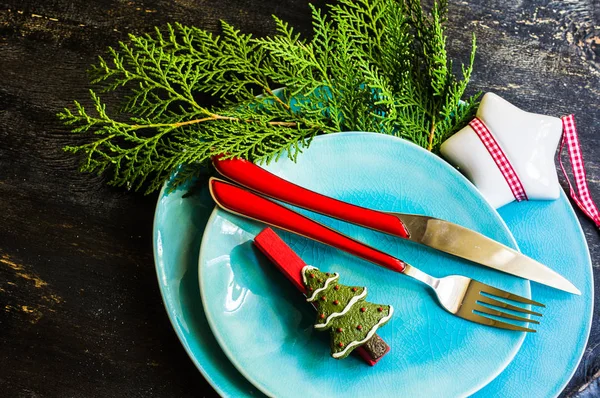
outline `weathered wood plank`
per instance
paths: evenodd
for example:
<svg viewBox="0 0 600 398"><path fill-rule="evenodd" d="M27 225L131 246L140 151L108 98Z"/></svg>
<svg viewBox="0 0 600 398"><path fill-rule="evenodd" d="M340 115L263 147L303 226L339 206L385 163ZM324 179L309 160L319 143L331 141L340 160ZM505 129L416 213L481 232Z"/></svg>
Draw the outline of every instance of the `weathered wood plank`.
<svg viewBox="0 0 600 398"><path fill-rule="evenodd" d="M270 14L275 13L307 33L310 28L307 0L275 1L243 0L225 1L211 0L139 1L119 0L42 2L31 0L6 0L0 7L0 207L0 330L0 386L5 396L215 396L186 356L170 326L161 302L154 273L151 245L151 225L156 195L146 197L107 187L104 178L79 174L74 159L59 149L72 139L53 115L74 98L87 98L86 69L105 48L127 38L127 34L149 32L156 25L177 21L216 31L222 18L246 31L262 35L273 30ZM525 0L521 1L471 0L450 2L450 44L456 59L466 59L471 31L477 33L479 48L472 90L495 91L524 109L558 116L575 112L581 133L593 196L600 199L600 84L600 2L588 0ZM598 388L600 325L595 321L586 357L564 394L593 396ZM581 218L596 270L600 264L600 239L591 222ZM110 104L119 98L108 96Z"/></svg>

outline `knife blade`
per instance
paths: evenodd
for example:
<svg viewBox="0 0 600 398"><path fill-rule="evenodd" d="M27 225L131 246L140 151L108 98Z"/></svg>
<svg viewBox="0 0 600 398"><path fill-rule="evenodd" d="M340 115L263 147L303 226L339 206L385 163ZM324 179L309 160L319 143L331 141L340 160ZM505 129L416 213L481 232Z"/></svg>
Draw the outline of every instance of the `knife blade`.
<svg viewBox="0 0 600 398"><path fill-rule="evenodd" d="M545 265L515 250L472 230L447 221L431 217L419 215L395 213L388 213L397 216L410 232L408 240L425 245L437 250L454 255L485 266L577 295L582 294L570 281Z"/></svg>
<svg viewBox="0 0 600 398"><path fill-rule="evenodd" d="M574 294L581 295L580 291L568 280L550 268L508 247L477 232L447 221L427 216L377 211L348 203L317 193L287 181L248 161L240 159L228 159L222 156L213 157L213 164L218 172L236 183L265 196L338 219L406 239L461 258L507 273Z"/></svg>

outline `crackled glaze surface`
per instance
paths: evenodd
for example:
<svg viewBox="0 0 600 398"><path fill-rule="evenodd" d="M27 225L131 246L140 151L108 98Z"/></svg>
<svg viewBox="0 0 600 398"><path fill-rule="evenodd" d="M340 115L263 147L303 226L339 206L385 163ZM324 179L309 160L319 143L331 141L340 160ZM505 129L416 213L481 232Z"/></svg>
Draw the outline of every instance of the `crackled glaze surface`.
<svg viewBox="0 0 600 398"><path fill-rule="evenodd" d="M548 203L534 202L508 205L501 209L501 215L514 234L521 249L527 254L554 267L572 280L582 291L583 300L552 296L561 294L542 286L532 284L532 294L553 305L544 311L544 323L538 327L546 332L525 339L521 349L509 366L476 396L495 396L509 398L521 398L524 392L533 397L549 397L558 395L569 380L585 347L585 342L591 319L590 315L593 293L591 267L585 241L569 203L563 193L556 202ZM157 207L155 236L155 251L160 284L166 306L179 337L195 364L221 395L235 397L263 397L235 368L223 353L209 329L199 297L197 259L201 236L214 205L206 191L200 191L182 200L182 195L187 191L178 191L169 195L162 194ZM556 229L562 230L564 234L555 234Z"/></svg>
<svg viewBox="0 0 600 398"><path fill-rule="evenodd" d="M537 333L527 337L519 353L503 373L475 396L479 398L496 397L500 398L539 397L551 397L559 395L575 371L584 352L592 320L594 289L591 260L586 241L573 210L565 194L561 192L560 198L555 201L535 201L510 204L499 209L499 213L509 226L523 253L555 269L575 284L582 292L581 296L570 295L535 283L531 283L532 297L546 305Z"/></svg>
<svg viewBox="0 0 600 398"><path fill-rule="evenodd" d="M314 314L301 297L276 269L253 248L251 240L264 226L217 210L209 221L203 239L199 263L200 288L207 317L214 333L225 352L242 373L261 390L272 396L301 396L322 397L341 396L351 392L356 396L368 395L376 384L378 396L463 396L478 390L504 369L521 345L524 334L477 325L448 314L439 306L426 287L407 277L376 266L317 243L286 233L281 236L307 263L341 274L348 285L369 287L369 301L393 305L395 315L379 333L393 350L373 368L365 368L359 359L350 357L342 361L330 360L327 338L313 331ZM291 181L342 200L373 208L433 215L450 220L480 231L508 245L515 244L500 218L466 180L440 159L413 145L393 137L362 133L344 133L317 138L296 164L284 159L268 167L271 171ZM522 295L529 295L529 282L469 264L409 242L317 215L318 220L398 257L434 275L463 274ZM353 153L353 163L345 161ZM278 378L272 376L286 369Z"/></svg>

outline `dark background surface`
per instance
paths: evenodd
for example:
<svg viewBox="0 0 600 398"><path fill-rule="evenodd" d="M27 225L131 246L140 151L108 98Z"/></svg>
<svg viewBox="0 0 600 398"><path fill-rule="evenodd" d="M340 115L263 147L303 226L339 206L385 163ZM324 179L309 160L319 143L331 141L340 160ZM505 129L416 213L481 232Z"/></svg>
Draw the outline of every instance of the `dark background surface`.
<svg viewBox="0 0 600 398"><path fill-rule="evenodd" d="M151 231L156 195L144 196L108 187L103 178L77 173L77 160L61 151L61 147L73 140L53 115L76 98L86 104L88 86L85 71L107 47L127 38L127 34L149 32L154 26L176 21L216 31L221 18L250 33L267 34L275 28L269 16L275 13L307 33L310 21L306 0L150 0L146 1L110 0L11 0L0 3L0 395L8 397L55 397L216 396L184 352L169 323L161 301L153 265ZM450 0L449 43L454 58L467 60L471 30L477 34L479 47L471 90L493 91L525 110L554 115L576 113L592 195L600 199L600 2L587 0L551 1ZM591 336L583 361L563 395L599 396L600 338L597 304ZM581 218L596 271L600 263L600 238L591 221Z"/></svg>

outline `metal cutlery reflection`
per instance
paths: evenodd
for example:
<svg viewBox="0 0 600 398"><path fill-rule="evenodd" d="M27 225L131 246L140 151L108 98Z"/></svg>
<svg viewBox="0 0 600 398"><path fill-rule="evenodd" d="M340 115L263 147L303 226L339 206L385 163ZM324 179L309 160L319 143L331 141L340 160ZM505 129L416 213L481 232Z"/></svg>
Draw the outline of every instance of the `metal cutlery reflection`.
<svg viewBox="0 0 600 398"><path fill-rule="evenodd" d="M574 294L581 294L579 290L570 282L552 269L519 252L474 231L447 221L428 216L400 213L384 212L353 205L309 190L285 180L250 162L242 159L225 159L216 156L212 162L219 173L238 184L262 195L329 216L406 239L486 266L501 271L553 287Z"/></svg>
<svg viewBox="0 0 600 398"><path fill-rule="evenodd" d="M454 275L438 278L429 275L408 264L401 260L358 241L272 201L233 184L212 177L209 184L212 197L219 206L226 211L271 225L342 250L368 261L419 280L433 289L439 302L445 310L455 315L473 322L495 327L519 331L536 332L531 328L508 322L508 320L538 324L538 320L532 320L523 316L513 315L511 311L523 314L541 316L541 314L500 300L506 299L519 303L545 307L542 304L460 275Z"/></svg>

